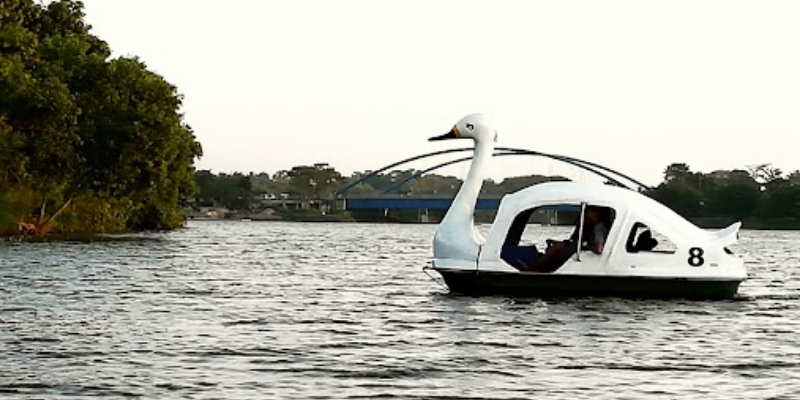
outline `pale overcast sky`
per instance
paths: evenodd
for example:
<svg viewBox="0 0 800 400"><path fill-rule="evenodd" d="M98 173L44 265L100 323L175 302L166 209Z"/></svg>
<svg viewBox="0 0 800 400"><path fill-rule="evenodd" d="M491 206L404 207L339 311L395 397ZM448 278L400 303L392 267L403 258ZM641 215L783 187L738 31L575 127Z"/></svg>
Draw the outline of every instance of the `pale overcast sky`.
<svg viewBox="0 0 800 400"><path fill-rule="evenodd" d="M136 55L185 94L185 115L206 152L197 167L220 172L276 171L307 163L328 162L343 173L370 169L425 152L466 145L466 141L427 143L427 137L445 132L462 116L475 112L489 113L499 129L498 145L526 148L583 158L623 171L652 185L660 182L664 168L671 162L686 162L696 171L739 168L767 161L787 172L800 169L800 2L792 1L384 1L327 1L83 0L92 32L109 43L116 55ZM498 159L490 175L495 178L523 173L565 173L552 163L516 157ZM437 161L409 164L409 168L424 169ZM467 165L443 172L463 174Z"/></svg>

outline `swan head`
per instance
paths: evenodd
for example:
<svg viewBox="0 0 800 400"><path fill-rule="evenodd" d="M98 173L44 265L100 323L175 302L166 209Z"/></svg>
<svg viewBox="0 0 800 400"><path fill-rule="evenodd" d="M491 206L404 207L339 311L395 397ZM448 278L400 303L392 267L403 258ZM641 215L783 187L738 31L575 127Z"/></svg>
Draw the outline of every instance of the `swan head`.
<svg viewBox="0 0 800 400"><path fill-rule="evenodd" d="M453 139L472 139L476 141L496 141L497 137L496 131L484 114L470 114L458 121L449 132L441 135L429 138L429 141L435 141Z"/></svg>

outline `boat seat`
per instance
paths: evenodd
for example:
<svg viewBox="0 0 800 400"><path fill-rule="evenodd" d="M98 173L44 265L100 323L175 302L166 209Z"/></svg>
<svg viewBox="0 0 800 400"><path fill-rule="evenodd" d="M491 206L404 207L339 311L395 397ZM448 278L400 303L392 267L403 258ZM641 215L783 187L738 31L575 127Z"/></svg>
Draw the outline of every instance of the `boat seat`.
<svg viewBox="0 0 800 400"><path fill-rule="evenodd" d="M537 260L540 255L536 246L534 245L521 246L513 245L506 245L502 247L501 258L510 265L518 269L522 269L523 265L523 262L527 264L531 264Z"/></svg>

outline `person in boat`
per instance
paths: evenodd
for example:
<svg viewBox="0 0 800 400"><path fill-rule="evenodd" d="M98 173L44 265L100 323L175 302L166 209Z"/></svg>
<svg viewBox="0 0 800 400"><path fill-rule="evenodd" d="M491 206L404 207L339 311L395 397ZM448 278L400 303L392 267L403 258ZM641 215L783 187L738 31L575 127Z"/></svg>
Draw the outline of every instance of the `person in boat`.
<svg viewBox="0 0 800 400"><path fill-rule="evenodd" d="M584 222L581 235L581 250L589 250L596 254L602 253L611 224L611 210L605 207L587 206L584 213ZM553 272L566 262L577 251L579 231L577 226L569 239L562 241L547 240L548 247L545 252L541 255L531 264L523 264L523 269L527 271L542 272Z"/></svg>

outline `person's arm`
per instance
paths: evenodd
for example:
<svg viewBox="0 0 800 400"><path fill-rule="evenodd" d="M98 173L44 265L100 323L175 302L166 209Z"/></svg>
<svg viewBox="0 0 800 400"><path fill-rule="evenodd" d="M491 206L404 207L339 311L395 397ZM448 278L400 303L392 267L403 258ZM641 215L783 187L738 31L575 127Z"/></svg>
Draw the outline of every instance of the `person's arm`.
<svg viewBox="0 0 800 400"><path fill-rule="evenodd" d="M601 254L603 250L606 239L607 234L607 230L603 224L598 224L594 227L593 234L593 239L590 248L590 250L596 254Z"/></svg>

